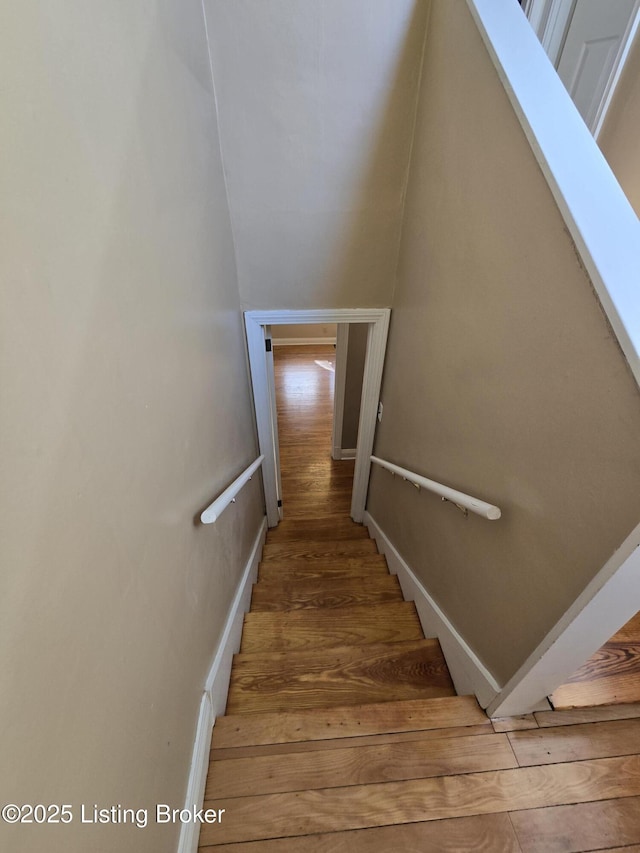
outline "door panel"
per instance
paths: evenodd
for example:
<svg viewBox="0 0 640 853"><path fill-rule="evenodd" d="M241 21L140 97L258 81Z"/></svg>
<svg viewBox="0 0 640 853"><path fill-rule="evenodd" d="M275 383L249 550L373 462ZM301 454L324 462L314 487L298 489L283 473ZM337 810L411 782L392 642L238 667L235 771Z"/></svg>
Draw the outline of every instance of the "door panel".
<svg viewBox="0 0 640 853"><path fill-rule="evenodd" d="M598 118L600 107L624 44L625 36L637 5L636 0L577 0L557 66L558 73L587 125L593 130Z"/></svg>

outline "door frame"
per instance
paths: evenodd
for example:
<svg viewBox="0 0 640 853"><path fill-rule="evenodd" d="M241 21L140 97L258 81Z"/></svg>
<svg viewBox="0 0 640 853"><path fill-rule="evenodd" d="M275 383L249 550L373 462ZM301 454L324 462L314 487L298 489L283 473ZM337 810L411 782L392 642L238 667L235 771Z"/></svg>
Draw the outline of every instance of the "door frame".
<svg viewBox="0 0 640 853"><path fill-rule="evenodd" d="M349 324L338 324L336 338L335 377L334 382L334 403L332 437L332 459L337 460L342 460L342 438L344 415L349 336Z"/></svg>
<svg viewBox="0 0 640 853"><path fill-rule="evenodd" d="M562 50L574 13L577 0L524 0L523 11L529 20L552 64L557 68ZM596 140L601 132L616 87L619 81L640 23L640 0L636 0L628 26L621 40L620 48L616 57L599 105L589 129Z"/></svg>
<svg viewBox="0 0 640 853"><path fill-rule="evenodd" d="M362 391L357 450L355 465L350 516L357 522L362 523L366 503L375 429L390 315L390 308L368 309L351 309L253 310L244 312L247 345L260 453L264 455L262 470L268 526L275 527L280 519L277 484L279 472L276 460L277 422L271 408L265 342L265 327L272 325L325 323L365 323L369 325Z"/></svg>

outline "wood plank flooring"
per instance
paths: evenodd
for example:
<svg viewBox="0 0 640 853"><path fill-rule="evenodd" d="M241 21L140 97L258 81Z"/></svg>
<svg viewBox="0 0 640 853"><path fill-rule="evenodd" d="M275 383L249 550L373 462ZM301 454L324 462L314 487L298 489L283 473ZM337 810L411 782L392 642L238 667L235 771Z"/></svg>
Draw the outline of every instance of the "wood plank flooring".
<svg viewBox="0 0 640 853"><path fill-rule="evenodd" d="M326 612L293 610L289 611L248 613L245 618L240 652L291 651L317 650L338 645L347 646L419 640L424 637L413 602L394 602L381 606L346 608L337 608L328 621Z"/></svg>
<svg viewBox="0 0 640 853"><path fill-rule="evenodd" d="M453 686L438 641L421 639L417 641L351 646L337 646L322 650L275 653L239 654L235 655L227 705L227 713L255 712L337 706L383 701L390 699L428 698L454 694Z"/></svg>
<svg viewBox="0 0 640 853"><path fill-rule="evenodd" d="M275 353L286 521L269 533L240 648L233 664L227 712L214 726L204 806L224 810L221 822L201 826L200 852L218 848L234 853L476 853L584 853L594 851L640 853L640 704L535 713L489 721L473 697L455 695L438 642L423 637L413 604L403 601L397 579L390 576L365 530L348 519L352 464L330 461L332 374L314 362L332 360L332 349L286 348ZM318 406L319 421L306 434Z"/></svg>
<svg viewBox="0 0 640 853"><path fill-rule="evenodd" d="M568 682L556 689L550 698L555 708L585 707L618 703L627 703L640 702L640 612L631 620L572 675Z"/></svg>

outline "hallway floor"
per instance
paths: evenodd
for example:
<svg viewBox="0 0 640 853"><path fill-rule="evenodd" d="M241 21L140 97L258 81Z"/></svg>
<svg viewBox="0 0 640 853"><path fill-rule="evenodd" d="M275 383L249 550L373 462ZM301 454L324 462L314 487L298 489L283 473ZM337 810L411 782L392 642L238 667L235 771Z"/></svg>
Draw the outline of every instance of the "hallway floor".
<svg viewBox="0 0 640 853"><path fill-rule="evenodd" d="M335 356L335 348L330 345L313 346L287 346L274 348L274 361L284 516L286 522L299 518L317 514L349 516L354 465L353 461L335 461L331 458ZM279 534L279 528L272 534Z"/></svg>
<svg viewBox="0 0 640 853"><path fill-rule="evenodd" d="M330 461L332 373L314 362L328 359L326 352L295 353L288 348L276 354L285 520L268 534L239 653L235 655L226 714L214 726L204 807L225 810L221 823L202 826L199 851L217 848L235 853L585 853L589 851L640 853L640 705L622 705L575 711L551 711L491 721L471 696L456 696L438 642L424 638L413 604L404 601L398 584L364 528L351 522L348 512L352 463Z"/></svg>
<svg viewBox="0 0 640 853"><path fill-rule="evenodd" d="M556 689L550 698L555 708L587 707L597 705L640 702L640 613L638 613L585 663L572 676L567 682Z"/></svg>

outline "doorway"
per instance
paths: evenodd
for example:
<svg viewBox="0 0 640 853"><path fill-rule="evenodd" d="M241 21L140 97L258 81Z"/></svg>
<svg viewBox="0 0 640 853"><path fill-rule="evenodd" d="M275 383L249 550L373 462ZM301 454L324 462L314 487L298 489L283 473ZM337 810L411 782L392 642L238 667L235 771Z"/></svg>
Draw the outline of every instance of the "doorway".
<svg viewBox="0 0 640 853"><path fill-rule="evenodd" d="M302 525L311 518L325 517L329 520L349 516L355 459L337 460L332 457L332 423L333 419L336 352L333 344L321 343L291 344L279 345L277 337L272 337L281 485L281 496L284 519L290 527L292 521ZM273 335L279 327L271 327ZM358 387L358 404L361 391Z"/></svg>
<svg viewBox="0 0 640 853"><path fill-rule="evenodd" d="M265 458L262 466L267 518L270 527L277 526L282 516L282 499L280 493L280 472L277 416L274 399L273 357L267 328L273 325L338 323L363 323L367 325L367 336L358 427L358 445L356 449L350 515L354 521L362 523L366 501L380 389L390 314L390 308L378 309L315 309L303 311L245 311L245 326L260 452Z"/></svg>
<svg viewBox="0 0 640 853"><path fill-rule="evenodd" d="M542 45L593 136L597 139L636 32L640 23L640 0L525 0L521 4Z"/></svg>

